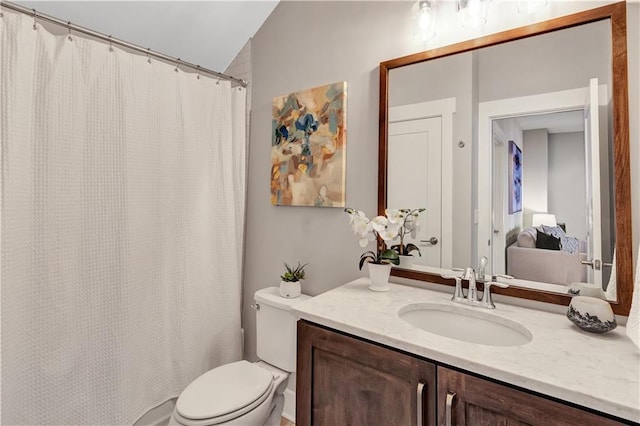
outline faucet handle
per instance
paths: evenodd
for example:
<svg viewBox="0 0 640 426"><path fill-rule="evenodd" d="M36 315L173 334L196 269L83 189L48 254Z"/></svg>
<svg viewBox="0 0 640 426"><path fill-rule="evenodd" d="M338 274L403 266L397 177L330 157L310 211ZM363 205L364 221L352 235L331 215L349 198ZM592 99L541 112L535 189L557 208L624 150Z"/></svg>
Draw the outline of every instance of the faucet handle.
<svg viewBox="0 0 640 426"><path fill-rule="evenodd" d="M456 272L460 273L464 273L464 269L458 268L452 268L449 270L453 272L451 273L446 272L441 274L440 274L442 278L449 279L460 279L462 278L462 274L458 275L459 274L455 274Z"/></svg>
<svg viewBox="0 0 640 426"><path fill-rule="evenodd" d="M496 286L502 288L507 288L510 286L505 283L497 282L497 279L493 281L484 284L484 290L481 305L486 308L491 309L495 309L495 305L492 300L491 289L492 286Z"/></svg>
<svg viewBox="0 0 640 426"><path fill-rule="evenodd" d="M464 293L462 287L462 277L457 275L441 274L441 277L447 279L455 279L455 287L454 294L451 300L454 301L459 301L464 299ZM463 272L463 270L458 268L452 268L452 271L457 272Z"/></svg>

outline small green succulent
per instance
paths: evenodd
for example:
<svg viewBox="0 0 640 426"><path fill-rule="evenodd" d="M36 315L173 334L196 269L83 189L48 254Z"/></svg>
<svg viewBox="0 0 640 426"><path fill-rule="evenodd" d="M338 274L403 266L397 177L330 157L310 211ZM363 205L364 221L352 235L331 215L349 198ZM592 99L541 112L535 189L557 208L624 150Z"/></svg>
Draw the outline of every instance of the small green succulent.
<svg viewBox="0 0 640 426"><path fill-rule="evenodd" d="M286 271L281 277L282 281L289 282L294 282L303 280L305 278L305 274L304 267L308 265L308 263L301 265L299 261L297 267L293 268L286 263L285 264Z"/></svg>

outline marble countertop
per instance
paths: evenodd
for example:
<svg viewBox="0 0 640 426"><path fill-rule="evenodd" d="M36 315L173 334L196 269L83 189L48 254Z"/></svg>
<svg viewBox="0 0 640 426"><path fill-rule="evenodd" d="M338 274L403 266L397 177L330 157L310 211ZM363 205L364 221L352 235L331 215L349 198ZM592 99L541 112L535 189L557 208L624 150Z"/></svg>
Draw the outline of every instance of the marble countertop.
<svg viewBox="0 0 640 426"><path fill-rule="evenodd" d="M471 307L524 325L533 334L533 340L521 346L499 347L463 342L423 331L407 323L398 316L398 310L409 304L427 302L450 304L452 288L446 287L447 293L391 283L389 292L373 292L368 289L369 279L361 278L293 306L292 311L297 317L439 362L449 365L625 419L640 422L640 351L626 335L623 326L601 335L584 332L572 324L564 315L496 302L496 310Z"/></svg>

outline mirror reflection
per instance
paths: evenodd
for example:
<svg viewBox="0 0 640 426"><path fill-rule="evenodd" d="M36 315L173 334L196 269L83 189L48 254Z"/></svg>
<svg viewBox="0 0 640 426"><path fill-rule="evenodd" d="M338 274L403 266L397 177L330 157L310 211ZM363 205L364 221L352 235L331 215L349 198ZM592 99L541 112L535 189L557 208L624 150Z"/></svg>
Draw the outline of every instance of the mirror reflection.
<svg viewBox="0 0 640 426"><path fill-rule="evenodd" d="M609 285L615 248L611 66L611 24L607 19L549 33L422 62L390 70L388 96L387 208L428 207L420 216L421 231L411 242L419 246L422 256L414 258L414 269L437 273L440 269L478 267L481 257L489 258L486 274L507 274L512 276L511 285L537 288L564 294L582 288L582 293L600 288L613 301L617 291Z"/></svg>

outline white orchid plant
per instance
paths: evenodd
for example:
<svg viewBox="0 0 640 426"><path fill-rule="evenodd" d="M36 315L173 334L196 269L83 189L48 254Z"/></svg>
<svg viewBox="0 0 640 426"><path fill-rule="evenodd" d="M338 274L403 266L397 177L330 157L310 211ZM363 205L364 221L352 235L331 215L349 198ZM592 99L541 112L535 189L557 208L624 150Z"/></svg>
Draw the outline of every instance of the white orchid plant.
<svg viewBox="0 0 640 426"><path fill-rule="evenodd" d="M395 217L395 222L400 223L398 233L401 243L391 246L391 249L395 251L400 255L409 256L413 251L417 251L418 255L421 256L421 253L418 247L412 243L404 244L404 239L406 235L410 235L414 240L420 227L418 219L420 213L426 210L425 208L420 208L416 209L409 209L387 210L386 214L392 213Z"/></svg>
<svg viewBox="0 0 640 426"><path fill-rule="evenodd" d="M385 216L379 215L370 220L362 211L348 208L344 210L350 215L350 223L354 232L359 238L359 245L364 248L372 241L377 241L377 251L368 251L362 254L359 264L361 270L366 261L376 264L399 264L399 254L419 249L413 244L403 245L405 234L417 232L418 226L417 218L419 213L426 209L386 209ZM385 244L394 240L400 238L399 248L392 247L387 249ZM409 249L409 245L415 248Z"/></svg>

